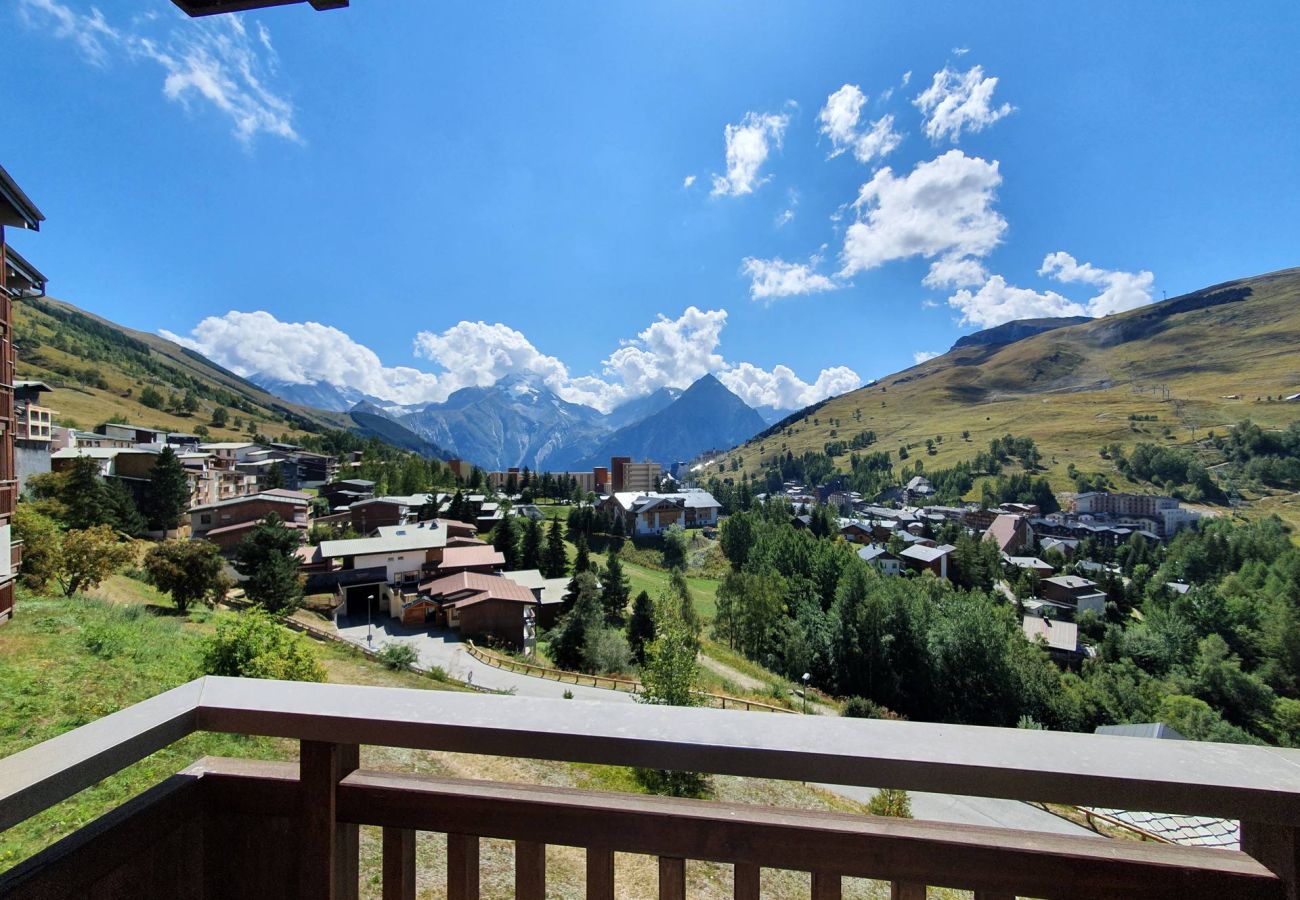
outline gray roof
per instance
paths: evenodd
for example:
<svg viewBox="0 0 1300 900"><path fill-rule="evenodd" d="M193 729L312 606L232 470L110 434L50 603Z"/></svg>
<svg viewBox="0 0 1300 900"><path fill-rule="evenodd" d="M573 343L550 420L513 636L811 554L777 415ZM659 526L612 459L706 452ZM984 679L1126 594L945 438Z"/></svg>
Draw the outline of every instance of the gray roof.
<svg viewBox="0 0 1300 900"><path fill-rule="evenodd" d="M1094 733L1115 736L1181 740L1187 739L1170 726L1160 722L1153 723L1140 723L1098 726Z"/></svg>
<svg viewBox="0 0 1300 900"><path fill-rule="evenodd" d="M919 545L913 545L901 551L900 556L928 563L947 555L957 549L952 545L945 545L934 547Z"/></svg>
<svg viewBox="0 0 1300 900"><path fill-rule="evenodd" d="M891 556L886 546L879 544L870 544L860 547L857 551L857 556L865 561L870 562L882 556Z"/></svg>
<svg viewBox="0 0 1300 900"><path fill-rule="evenodd" d="M412 529L410 534L395 531L392 535L321 542L320 547L321 556L327 558L402 552L410 550L423 550L445 546L447 539L446 529L440 528Z"/></svg>
<svg viewBox="0 0 1300 900"><path fill-rule="evenodd" d="M1239 823L1231 820L1101 808L1093 808L1092 811L1126 823L1144 832L1181 845L1208 847L1236 850L1240 849Z"/></svg>

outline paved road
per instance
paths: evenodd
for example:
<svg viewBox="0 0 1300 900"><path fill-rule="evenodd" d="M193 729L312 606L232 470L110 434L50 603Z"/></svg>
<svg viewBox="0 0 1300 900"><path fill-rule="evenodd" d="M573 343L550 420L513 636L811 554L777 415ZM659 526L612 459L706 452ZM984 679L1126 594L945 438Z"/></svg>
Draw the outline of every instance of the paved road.
<svg viewBox="0 0 1300 900"><path fill-rule="evenodd" d="M516 673L492 667L472 657L456 633L450 631L408 628L390 617L384 616L373 624L373 647L377 649L390 642L410 644L417 649L421 666L439 666L452 678L495 690L512 691L518 696L560 699L566 690L572 692L574 699L602 702L634 702L632 694L600 688L562 683ZM366 645L367 625L363 617L359 622L354 617L339 619L338 631L344 637L362 646Z"/></svg>
<svg viewBox="0 0 1300 900"><path fill-rule="evenodd" d="M598 702L634 702L631 694L604 689L561 683L493 668L472 657L454 632L407 628L385 615L380 622L373 623L373 646L377 649L390 642L408 643L416 647L421 665L440 667L453 678L496 690L512 690L516 695L557 699L570 690L575 700ZM1020 801L915 792L909 792L913 815L919 819L961 824L983 825L1079 836L1096 836L1094 832ZM367 623L354 619L339 619L338 631L344 637L362 646L366 645ZM823 784L818 786L865 805L875 792L872 788Z"/></svg>

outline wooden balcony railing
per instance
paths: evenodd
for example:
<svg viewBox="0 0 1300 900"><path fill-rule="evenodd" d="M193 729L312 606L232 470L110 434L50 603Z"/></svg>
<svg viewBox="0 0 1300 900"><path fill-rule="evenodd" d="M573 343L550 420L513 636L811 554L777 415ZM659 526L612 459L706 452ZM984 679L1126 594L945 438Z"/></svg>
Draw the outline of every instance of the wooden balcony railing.
<svg viewBox="0 0 1300 900"><path fill-rule="evenodd" d="M302 747L298 764L205 759L0 877L0 897L357 897L360 825L382 828L383 897L414 897L417 830L446 833L447 896L456 900L479 897L479 840L504 839L515 844L515 897L534 900L546 895L546 845L586 847L587 897L615 896L615 852L657 856L660 898L684 898L686 859L734 865L735 897L756 899L763 867L811 872L815 900L839 897L843 877L890 881L893 897L923 897L926 884L974 891L976 897L1295 897L1300 846L1300 753L1287 750L1017 730L624 705L374 688L206 677L0 761L0 829L7 828L196 730L296 738ZM1241 818L1243 852L1051 835L1002 829L419 776L359 769L361 744L604 764L628 765Z"/></svg>

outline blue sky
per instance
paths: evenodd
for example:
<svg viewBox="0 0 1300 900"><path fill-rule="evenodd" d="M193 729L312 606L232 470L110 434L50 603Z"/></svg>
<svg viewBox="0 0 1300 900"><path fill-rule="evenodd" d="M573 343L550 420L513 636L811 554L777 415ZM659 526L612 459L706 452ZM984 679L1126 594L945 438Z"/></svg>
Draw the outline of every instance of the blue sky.
<svg viewBox="0 0 1300 900"><path fill-rule="evenodd" d="M41 235L17 235L12 242L51 277L50 292L131 327L175 334L240 372L332 381L410 403L518 372L533 373L567 397L603 407L713 371L751 403L794 406L912 365L916 354L946 350L959 334L1024 315L1099 314L1300 262L1300 9L1293 3L1147 5L1126 3L919 4L766 2L430 3L425 0L354 0L351 9L318 14L305 5L194 22L163 0L15 0L0 11L13 60L0 86L10 125L0 143L4 163L49 217Z"/></svg>

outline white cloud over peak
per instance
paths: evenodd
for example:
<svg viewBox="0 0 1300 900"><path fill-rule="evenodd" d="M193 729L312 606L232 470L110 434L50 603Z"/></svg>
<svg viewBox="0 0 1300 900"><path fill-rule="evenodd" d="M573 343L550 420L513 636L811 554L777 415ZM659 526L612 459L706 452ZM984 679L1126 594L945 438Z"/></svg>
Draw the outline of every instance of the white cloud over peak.
<svg viewBox="0 0 1300 900"><path fill-rule="evenodd" d="M407 367L384 367L377 355L339 329L316 322L282 322L267 311L241 312L232 310L224 315L205 318L185 337L161 330L162 336L201 353L238 374L247 376L259 373L281 381L298 384L322 381L339 387L348 386L377 397L407 404L443 398L451 390L437 376Z"/></svg>
<svg viewBox="0 0 1300 900"><path fill-rule="evenodd" d="M717 196L737 196L751 193L767 179L760 176L760 171L773 145L780 148L790 118L787 114L748 112L739 124L728 124L725 129L726 157L726 175L713 175L711 194Z"/></svg>
<svg viewBox="0 0 1300 900"><path fill-rule="evenodd" d="M662 387L685 388L708 372L715 372L726 384L743 386L745 397L775 398L775 406L803 405L861 384L856 374L844 366L823 370L814 383L803 382L785 365L768 371L746 363L730 363L718 352L728 312L690 307L674 320L662 315L603 359L601 373L574 376L560 359L539 351L522 332L500 323L461 321L440 332L420 331L413 340L414 355L433 361L441 371L430 373L410 367L386 367L375 353L337 328L315 322L283 322L267 311L232 312L203 319L186 337L162 330L162 336L197 351L242 376L263 375L293 384L321 383L353 388L381 399L402 404L440 402L462 387L491 385L509 375L533 376L563 399L605 411Z"/></svg>
<svg viewBox="0 0 1300 900"><path fill-rule="evenodd" d="M234 135L247 146L261 132L294 141L300 140L293 123L294 113L292 102L269 86L278 64L269 33L263 24L254 21L255 35L250 36L242 19L230 15L192 21L175 12L169 27L164 16L138 16L127 26L111 26L100 11L94 7L89 14L77 12L57 0L19 0L20 15L30 28L47 31L54 38L72 41L88 62L106 69L116 55L133 62L144 61L159 65L164 72L163 95L188 109L202 103L231 120Z"/></svg>
<svg viewBox="0 0 1300 900"><path fill-rule="evenodd" d="M752 299L770 301L778 298L818 293L836 289L840 286L828 276L816 272L815 268L821 259L814 255L808 263L789 263L779 258L763 259L750 257L743 260L742 271L751 278L750 293Z"/></svg>
<svg viewBox="0 0 1300 900"><path fill-rule="evenodd" d="M894 117L886 114L866 128L860 127L861 112L868 98L857 85L846 84L828 96L818 116L820 132L830 138L832 145L831 158L850 150L859 162L866 163L885 156L897 148L903 137L893 130Z"/></svg>
<svg viewBox="0 0 1300 900"><path fill-rule="evenodd" d="M930 351L917 351L913 353L914 364L920 364L942 355L942 352Z"/></svg>
<svg viewBox="0 0 1300 900"><path fill-rule="evenodd" d="M934 75L931 85L914 99L913 103L921 112L924 119L923 130L930 139L937 143L946 137L955 144L963 131L979 132L1014 111L1008 102L994 108L992 97L999 78L984 75L982 68L977 64L963 74L947 66Z"/></svg>
<svg viewBox="0 0 1300 900"><path fill-rule="evenodd" d="M741 363L718 374L718 378L725 386L752 407L766 406L781 409L798 409L830 396L837 395L860 387L863 382L856 372L844 366L823 369L814 383L804 382L787 366L777 365L770 371L759 368L749 363Z"/></svg>
<svg viewBox="0 0 1300 900"><path fill-rule="evenodd" d="M1102 316L1138 307L1151 302L1154 277L1152 272L1144 270L1134 273L1098 268L1089 263L1079 264L1073 256L1063 251L1057 251L1046 256L1037 274L1065 283L1082 283L1100 287L1102 291L1088 301L1088 314L1095 316Z"/></svg>
<svg viewBox="0 0 1300 900"><path fill-rule="evenodd" d="M918 163L910 173L898 178L889 167L882 168L861 188L854 206L859 218L847 228L841 258L841 277L868 270L890 261L914 257L947 257L949 266L964 257L984 257L998 245L1008 224L994 206L1001 179L998 161L988 162L953 149L934 159Z"/></svg>
<svg viewBox="0 0 1300 900"><path fill-rule="evenodd" d="M964 288L948 298L948 304L961 313L961 324L974 325L982 329L1019 319L1085 315L1086 311L1083 306L1053 291L1039 292L1009 285L1001 275L994 275L976 292Z"/></svg>

